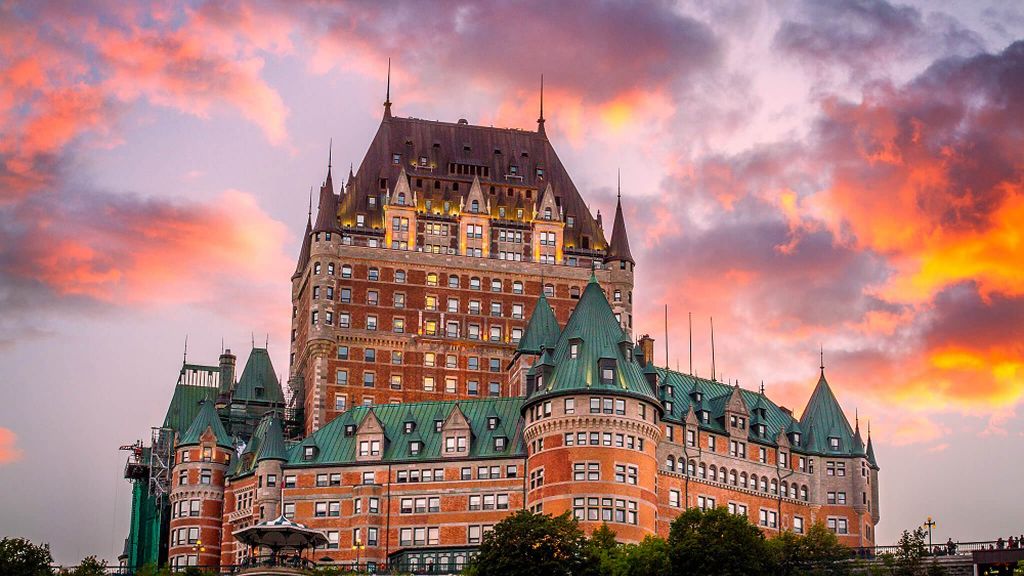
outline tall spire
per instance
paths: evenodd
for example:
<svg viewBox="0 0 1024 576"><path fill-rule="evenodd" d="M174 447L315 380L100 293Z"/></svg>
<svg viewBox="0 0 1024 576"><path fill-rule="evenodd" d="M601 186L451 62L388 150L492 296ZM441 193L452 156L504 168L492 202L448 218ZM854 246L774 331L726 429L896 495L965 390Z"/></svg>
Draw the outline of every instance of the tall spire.
<svg viewBox="0 0 1024 576"><path fill-rule="evenodd" d="M332 165L332 159L333 137L329 141L329 150L328 169L326 178L324 186L328 188L333 195Z"/></svg>
<svg viewBox="0 0 1024 576"><path fill-rule="evenodd" d="M820 348L820 365L819 367L821 372L821 376L824 377L824 370L823 349L823 345L821 345Z"/></svg>
<svg viewBox="0 0 1024 576"><path fill-rule="evenodd" d="M312 223L311 219L312 209L312 200L313 188L310 186L309 201L309 206L307 218L307 223L304 234L297 263L296 269L293 275L293 279L302 275L305 270L310 258L311 250Z"/></svg>
<svg viewBox="0 0 1024 576"><path fill-rule="evenodd" d="M384 104L385 111L384 116L386 118L391 118L392 116L391 112L390 89L391 65L391 60L389 57L388 62L387 80L386 91L386 96Z"/></svg>
<svg viewBox="0 0 1024 576"><path fill-rule="evenodd" d="M619 177L617 201L611 239L605 258L605 262L614 261L627 261L634 265L636 263L632 258L625 226L621 203L621 178Z"/></svg>
<svg viewBox="0 0 1024 576"><path fill-rule="evenodd" d="M544 78L543 74L541 74L540 95L540 111L538 121L538 133L544 135L545 135L545 124L543 100Z"/></svg>
<svg viewBox="0 0 1024 576"><path fill-rule="evenodd" d="M710 320L711 340L711 363L712 381L716 381L717 376L715 362L715 352L714 337L713 320L712 316Z"/></svg>

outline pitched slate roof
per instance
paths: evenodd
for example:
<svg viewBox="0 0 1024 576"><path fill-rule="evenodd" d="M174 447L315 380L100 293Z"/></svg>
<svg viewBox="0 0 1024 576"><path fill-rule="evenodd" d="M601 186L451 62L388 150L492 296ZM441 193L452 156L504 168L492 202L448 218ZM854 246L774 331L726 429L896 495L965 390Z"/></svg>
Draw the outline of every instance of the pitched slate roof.
<svg viewBox="0 0 1024 576"><path fill-rule="evenodd" d="M286 450L284 439L283 428L279 419L275 413L268 413L267 418L269 421L264 431L256 458L256 462L267 460L276 460L287 461Z"/></svg>
<svg viewBox="0 0 1024 576"><path fill-rule="evenodd" d="M606 250L607 244L604 235L545 135L539 132L471 125L463 122L451 123L393 116L386 113L355 176L342 196L338 210L339 223L343 226L353 226L356 213L365 215L367 227L383 229L383 217L381 180L386 180L387 190L393 190L401 170L406 169L410 178L421 178L426 181L424 187L416 189L420 210L428 200L432 203L432 211L438 211L446 200L452 209L457 208L471 187L474 177L478 176L491 206L492 215L497 215L503 206L507 211L505 219L514 220L515 208L524 207L524 221L532 218L532 210L549 183L565 215L574 217L574 226L563 231L566 247L580 247L583 235L588 236L591 250ZM473 166L475 173L450 173L449 165ZM437 189L428 184L437 180L444 183ZM520 190L510 196L507 192L510 187ZM425 167L419 164L420 157L428 159ZM525 187L530 189L530 199L521 190ZM400 154L399 163L393 161L393 154ZM374 207L369 202L370 196L376 198Z"/></svg>
<svg viewBox="0 0 1024 576"><path fill-rule="evenodd" d="M253 348L233 393L232 401L253 402L284 403L284 396L275 372L267 348ZM262 388L262 393L259 392L258 388Z"/></svg>
<svg viewBox="0 0 1024 576"><path fill-rule="evenodd" d="M313 229L314 232L332 232L338 229L337 223L338 199L334 192L330 166L329 165L326 179L320 191L316 224Z"/></svg>
<svg viewBox="0 0 1024 576"><path fill-rule="evenodd" d="M184 446L199 444L203 436L209 428L216 438L217 445L229 449L233 447L231 439L220 420L212 401L207 400L202 403L197 415L189 427L179 438L179 445Z"/></svg>
<svg viewBox="0 0 1024 576"><path fill-rule="evenodd" d="M807 436L806 446L811 450L822 454L835 453L852 453L855 449L853 438L854 432L841 408L826 379L823 368L819 379L800 418L801 425ZM839 451L830 450L828 439L831 437L839 438Z"/></svg>
<svg viewBox="0 0 1024 576"><path fill-rule="evenodd" d="M346 434L346 428L350 426L355 431L371 413L382 425L386 439L382 457L383 462L405 462L434 461L442 458L443 441L442 433L436 431L435 420L445 421L456 407L465 415L471 428L472 438L466 458L515 457L524 455L520 414L523 398L488 398L472 400L357 406L343 413L319 430L288 451L289 463L293 465L355 464L358 440L356 434ZM303 461L303 446L316 446L319 450L315 461ZM506 437L506 449L501 452L494 449L495 437ZM424 443L418 455L411 454L409 445L413 439ZM498 426L493 430L488 429L488 417L498 417ZM414 422L414 432L405 433L405 421Z"/></svg>
<svg viewBox="0 0 1024 576"><path fill-rule="evenodd" d="M605 257L605 261L611 261L618 260L634 262L630 249L624 221L621 203L621 193L617 200L616 209L611 240Z"/></svg>
<svg viewBox="0 0 1024 576"><path fill-rule="evenodd" d="M310 217L308 215L307 224L304 233L303 241L301 246L296 268L293 278L302 274L306 267L309 261L311 252L311 243L312 229Z"/></svg>
<svg viewBox="0 0 1024 576"><path fill-rule="evenodd" d="M535 306L527 326L516 351L521 353L540 354L544 348L553 348L557 342L561 331L554 313L544 294L542 293Z"/></svg>
<svg viewBox="0 0 1024 576"><path fill-rule="evenodd" d="M620 326L596 278L592 276L570 317L554 348L539 359L529 373L533 375L547 371L540 386L530 397L530 402L539 397L576 391L623 394L645 398L658 405L658 400L644 376L642 368L632 358L633 345ZM599 366L599 360L615 360L614 377L609 384L602 381ZM570 357L570 348L573 343L578 343L578 352L575 358ZM548 370L541 368L549 362L552 367Z"/></svg>

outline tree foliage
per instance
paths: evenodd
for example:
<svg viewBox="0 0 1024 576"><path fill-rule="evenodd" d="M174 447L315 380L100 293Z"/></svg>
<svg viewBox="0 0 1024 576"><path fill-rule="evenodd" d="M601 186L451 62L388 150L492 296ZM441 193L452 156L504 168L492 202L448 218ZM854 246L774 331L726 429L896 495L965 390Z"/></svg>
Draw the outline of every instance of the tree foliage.
<svg viewBox="0 0 1024 576"><path fill-rule="evenodd" d="M78 566L61 571L61 576L106 576L107 561L103 560L99 560L94 556L88 556L81 561Z"/></svg>
<svg viewBox="0 0 1024 576"><path fill-rule="evenodd" d="M53 576L53 570L51 566L53 559L48 544L34 545L29 540L22 538L3 538L0 542L0 574L7 576Z"/></svg>
<svg viewBox="0 0 1024 576"><path fill-rule="evenodd" d="M674 573L689 574L715 574L719 576L758 576L768 574L767 549L764 536L758 528L749 523L746 517L732 514L723 508L716 508L705 511L694 508L686 511L673 521L668 540L669 555Z"/></svg>
<svg viewBox="0 0 1024 576"><path fill-rule="evenodd" d="M573 576L587 573L589 560L586 549L587 539L575 519L569 512L556 517L520 510L495 525L493 530L487 533L482 540L478 555L470 563L465 573L470 576L496 575L507 576Z"/></svg>
<svg viewBox="0 0 1024 576"><path fill-rule="evenodd" d="M790 532L783 532L767 541L773 568L773 573L782 576L841 576L850 573L850 565L846 560L850 559L849 549L839 543L837 536L826 528L823 523L815 523L804 536Z"/></svg>

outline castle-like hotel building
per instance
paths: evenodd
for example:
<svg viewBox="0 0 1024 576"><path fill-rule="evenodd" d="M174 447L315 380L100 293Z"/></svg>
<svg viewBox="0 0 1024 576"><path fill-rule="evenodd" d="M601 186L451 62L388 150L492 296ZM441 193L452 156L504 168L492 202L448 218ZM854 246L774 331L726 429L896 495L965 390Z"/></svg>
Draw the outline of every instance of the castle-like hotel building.
<svg viewBox="0 0 1024 576"><path fill-rule="evenodd" d="M309 218L292 283L292 324L287 401L266 349L254 347L240 378L235 379L235 356L225 350L218 366L184 364L163 426L125 471L135 484L131 533L126 544L125 563L137 566L152 561L211 567L239 564L248 553L232 533L279 515L324 532L330 542L317 559L438 572L462 568L488 529L512 511L524 508L551 514L572 513L588 531L606 522L624 542L668 533L671 521L687 507L726 507L769 532L802 531L822 521L850 546L872 546L878 517L878 469L870 439L849 423L822 373L800 418L757 392L653 366L653 340L632 337L633 264L620 199L608 241L600 213L593 217L545 135L543 113L534 132L394 117L386 101L383 120L360 166L336 193L330 166L319 196L316 219Z"/></svg>

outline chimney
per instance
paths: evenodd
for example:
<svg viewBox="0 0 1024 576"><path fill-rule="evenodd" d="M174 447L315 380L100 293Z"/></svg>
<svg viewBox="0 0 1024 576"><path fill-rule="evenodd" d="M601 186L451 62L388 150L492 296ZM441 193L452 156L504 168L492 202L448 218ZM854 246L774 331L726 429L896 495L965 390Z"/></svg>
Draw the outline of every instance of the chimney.
<svg viewBox="0 0 1024 576"><path fill-rule="evenodd" d="M219 359L220 372L219 383L220 394L227 394L234 390L235 379L235 372L236 356L232 354L230 349L225 349Z"/></svg>
<svg viewBox="0 0 1024 576"><path fill-rule="evenodd" d="M653 363L654 359L654 339L647 334L645 334L640 337L639 342L642 352L644 365Z"/></svg>

